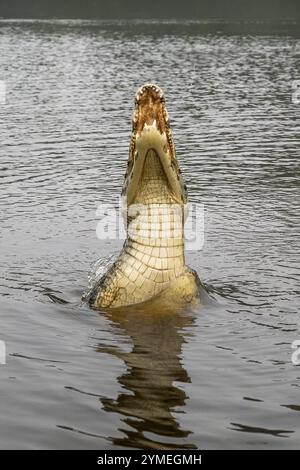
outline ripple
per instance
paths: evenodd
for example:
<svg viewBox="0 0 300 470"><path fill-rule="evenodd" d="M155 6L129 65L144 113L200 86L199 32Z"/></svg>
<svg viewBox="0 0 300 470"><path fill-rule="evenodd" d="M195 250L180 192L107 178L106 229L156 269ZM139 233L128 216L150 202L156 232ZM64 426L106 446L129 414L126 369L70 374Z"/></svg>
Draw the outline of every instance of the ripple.
<svg viewBox="0 0 300 470"><path fill-rule="evenodd" d="M299 105L292 102L292 81L297 79L298 23L257 23L179 22L18 21L0 21L0 79L7 82L6 104L0 106L0 187L1 237L0 254L1 338L7 342L8 361L0 370L4 399L0 405L3 445L9 447L22 442L28 448L60 448L62 441L69 447L97 446L95 439L104 438L106 447L165 448L250 448L249 434L255 434L256 449L277 446L279 436L283 448L296 448L299 442L298 399L299 378L291 359L293 341L299 338L299 143ZM195 268L213 300L185 317L114 317L92 311L80 300L113 260L123 244L118 238L101 240L96 237L97 208L102 202L117 207L128 154L134 91L145 81L157 81L165 91L178 156L191 202L205 205L205 242L202 250L187 251L187 263ZM52 361L65 364L63 371L52 366Z"/></svg>
<svg viewBox="0 0 300 470"><path fill-rule="evenodd" d="M270 429L251 426L235 423L230 423L235 427L228 428L230 429L241 432L251 433L268 434L277 437L281 437L285 438L289 437L288 434L291 434L295 432L293 431L284 430L278 429Z"/></svg>

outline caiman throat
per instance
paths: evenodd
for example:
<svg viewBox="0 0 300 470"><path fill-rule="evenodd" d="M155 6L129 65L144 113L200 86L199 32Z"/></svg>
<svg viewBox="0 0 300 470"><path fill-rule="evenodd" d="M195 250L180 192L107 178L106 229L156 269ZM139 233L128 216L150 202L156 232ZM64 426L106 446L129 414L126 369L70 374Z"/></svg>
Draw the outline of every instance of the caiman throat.
<svg viewBox="0 0 300 470"><path fill-rule="evenodd" d="M184 226L187 197L176 154L163 92L159 87L153 84L146 84L137 91L132 123L132 132L127 169L122 194L126 217L127 237L122 250L117 259L93 289L90 299L91 307L102 309L114 308L149 302L153 305L183 306L192 302L198 297L199 281L197 274L185 265L184 240Z"/></svg>

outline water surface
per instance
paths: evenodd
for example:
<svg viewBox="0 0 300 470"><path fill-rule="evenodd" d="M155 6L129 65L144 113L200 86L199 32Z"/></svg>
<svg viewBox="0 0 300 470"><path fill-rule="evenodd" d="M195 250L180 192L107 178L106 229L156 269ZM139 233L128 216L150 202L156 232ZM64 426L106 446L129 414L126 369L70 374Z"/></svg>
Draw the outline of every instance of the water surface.
<svg viewBox="0 0 300 470"><path fill-rule="evenodd" d="M294 25L278 29L265 27L265 33L255 34L244 25L238 31L206 23L104 22L71 21L41 22L4 21L0 23L0 79L6 81L6 103L0 105L0 209L1 213L0 252L0 339L7 342L7 365L1 365L0 448L135 448L158 449L181 448L299 448L300 430L300 370L291 362L291 343L299 337L299 105L293 99L292 81L300 78L297 63L300 47ZM202 251L188 251L187 259L217 300L198 310L167 315L159 313L147 316L96 313L80 300L87 288L90 265L119 251L122 241L96 239L97 207L105 202L117 206L127 159L134 91L145 82L156 81L165 91L178 155L191 200L205 205L205 243Z"/></svg>

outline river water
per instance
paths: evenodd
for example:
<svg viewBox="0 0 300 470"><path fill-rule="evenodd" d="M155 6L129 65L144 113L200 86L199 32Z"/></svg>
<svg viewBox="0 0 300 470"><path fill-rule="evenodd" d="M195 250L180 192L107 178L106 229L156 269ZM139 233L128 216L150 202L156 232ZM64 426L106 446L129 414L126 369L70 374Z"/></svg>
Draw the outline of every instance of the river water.
<svg viewBox="0 0 300 470"><path fill-rule="evenodd" d="M300 369L292 361L292 343L299 339L299 222L300 214L299 175L299 98L296 88L300 76L297 68L300 46L294 25L248 27L197 23L45 21L1 21L0 26L0 216L0 340L6 343L6 364L0 365L0 447L33 449L118 448L168 449L185 448L215 449L226 448L248 449L297 448L300 441ZM167 314L105 314L90 310L80 297L87 289L91 265L101 258L101 266L122 247L121 239L98 239L96 234L100 214L95 211L106 203L117 207L127 160L134 92L138 86L152 80L164 88L178 155L191 202L204 205L204 248L187 250L187 259L211 293L212 300L197 310Z"/></svg>

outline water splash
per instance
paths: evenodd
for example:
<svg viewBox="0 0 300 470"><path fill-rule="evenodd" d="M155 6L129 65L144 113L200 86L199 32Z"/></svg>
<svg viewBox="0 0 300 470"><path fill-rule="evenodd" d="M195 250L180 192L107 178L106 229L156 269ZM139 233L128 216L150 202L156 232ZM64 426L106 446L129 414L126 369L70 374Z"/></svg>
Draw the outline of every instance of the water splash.
<svg viewBox="0 0 300 470"><path fill-rule="evenodd" d="M88 275L88 286L86 292L82 296L82 301L88 302L93 291L95 287L100 281L105 272L112 266L117 256L117 253L114 253L107 256L100 258L91 265Z"/></svg>

